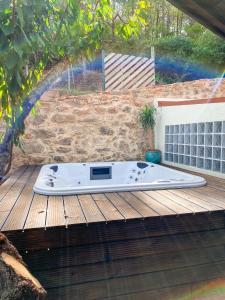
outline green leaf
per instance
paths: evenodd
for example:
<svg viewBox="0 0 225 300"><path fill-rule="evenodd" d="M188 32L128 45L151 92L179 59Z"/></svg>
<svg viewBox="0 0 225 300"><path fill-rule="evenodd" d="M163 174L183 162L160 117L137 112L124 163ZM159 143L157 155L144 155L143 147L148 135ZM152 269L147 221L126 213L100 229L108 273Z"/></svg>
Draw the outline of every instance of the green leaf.
<svg viewBox="0 0 225 300"><path fill-rule="evenodd" d="M12 78L8 84L9 89L9 93L12 99L13 104L16 104L17 96L18 98L18 93L21 92L21 87L17 81L16 74L13 74Z"/></svg>
<svg viewBox="0 0 225 300"><path fill-rule="evenodd" d="M32 45L27 35L23 29L21 27L21 32L22 32L27 43L31 48L32 46Z"/></svg>
<svg viewBox="0 0 225 300"><path fill-rule="evenodd" d="M13 50L10 50L6 55L5 67L9 70L11 70L17 65L19 61L19 57L17 53Z"/></svg>
<svg viewBox="0 0 225 300"><path fill-rule="evenodd" d="M21 27L24 27L24 20L22 8L19 6L17 6L16 9L20 23Z"/></svg>
<svg viewBox="0 0 225 300"><path fill-rule="evenodd" d="M11 0L0 0L0 13L4 12L5 10L10 8L11 2Z"/></svg>
<svg viewBox="0 0 225 300"><path fill-rule="evenodd" d="M17 82L20 87L22 86L22 79L18 71L16 73L16 78Z"/></svg>
<svg viewBox="0 0 225 300"><path fill-rule="evenodd" d="M23 54L23 50L21 46L21 43L19 41L15 41L17 42L14 42L13 47L16 53L19 55L20 59L21 59Z"/></svg>
<svg viewBox="0 0 225 300"><path fill-rule="evenodd" d="M8 50L9 44L9 42L7 38L6 37L2 37L1 35L0 40L0 52L4 52Z"/></svg>
<svg viewBox="0 0 225 300"><path fill-rule="evenodd" d="M3 32L6 36L8 36L12 34L13 34L14 30L14 27L10 24L7 25L3 24L0 23L0 27Z"/></svg>

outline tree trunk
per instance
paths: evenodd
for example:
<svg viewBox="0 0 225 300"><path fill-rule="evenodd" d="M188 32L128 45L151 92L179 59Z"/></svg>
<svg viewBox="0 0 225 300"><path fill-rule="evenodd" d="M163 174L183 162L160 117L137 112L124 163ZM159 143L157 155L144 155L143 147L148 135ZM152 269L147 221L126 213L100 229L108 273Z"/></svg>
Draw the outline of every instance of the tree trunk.
<svg viewBox="0 0 225 300"><path fill-rule="evenodd" d="M26 266L21 257L16 249L1 232L0 235L0 300L40 300L45 298L46 292L39 282L28 270Z"/></svg>
<svg viewBox="0 0 225 300"><path fill-rule="evenodd" d="M179 12L177 12L176 25L176 34L178 37L179 33Z"/></svg>
<svg viewBox="0 0 225 300"><path fill-rule="evenodd" d="M0 157L0 179L2 179L9 171L11 167L12 153L13 144L11 141L7 146L4 152L1 152Z"/></svg>
<svg viewBox="0 0 225 300"><path fill-rule="evenodd" d="M147 134L147 135L149 139L148 146L149 146L149 150L153 150L155 149L154 140L154 129L149 128Z"/></svg>

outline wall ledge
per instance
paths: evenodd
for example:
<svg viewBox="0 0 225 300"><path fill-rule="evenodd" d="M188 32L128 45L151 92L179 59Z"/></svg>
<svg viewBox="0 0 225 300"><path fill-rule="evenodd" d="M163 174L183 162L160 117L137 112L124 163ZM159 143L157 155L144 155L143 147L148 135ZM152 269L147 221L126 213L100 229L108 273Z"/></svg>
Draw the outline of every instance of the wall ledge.
<svg viewBox="0 0 225 300"><path fill-rule="evenodd" d="M158 106L160 107L173 106L190 105L203 104L220 103L224 103L225 101L225 97L220 97L218 98L200 99L181 100L172 100L174 101L168 100L162 101L158 101Z"/></svg>

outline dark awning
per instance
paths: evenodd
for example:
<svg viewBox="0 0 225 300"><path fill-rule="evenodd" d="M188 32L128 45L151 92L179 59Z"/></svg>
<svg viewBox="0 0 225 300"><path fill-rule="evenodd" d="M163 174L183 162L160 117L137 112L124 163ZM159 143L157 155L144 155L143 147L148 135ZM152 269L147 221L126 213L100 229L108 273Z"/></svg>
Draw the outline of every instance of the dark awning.
<svg viewBox="0 0 225 300"><path fill-rule="evenodd" d="M179 9L181 10L212 31L221 36L225 39L225 0L167 0L170 2Z"/></svg>

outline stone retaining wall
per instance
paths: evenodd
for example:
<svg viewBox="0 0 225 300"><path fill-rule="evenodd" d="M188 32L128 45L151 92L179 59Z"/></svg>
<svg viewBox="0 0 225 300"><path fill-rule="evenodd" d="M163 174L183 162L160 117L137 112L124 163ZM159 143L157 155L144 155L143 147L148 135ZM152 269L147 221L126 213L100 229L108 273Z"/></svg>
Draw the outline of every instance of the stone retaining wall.
<svg viewBox="0 0 225 300"><path fill-rule="evenodd" d="M223 81L215 93L215 86L219 80L201 80L197 81L158 86L132 91L98 93L79 96L70 95L58 90L53 90L45 93L39 102L36 115L30 115L26 121L26 132L22 139L24 152L17 148L14 148L13 163L13 167L24 164L38 164L56 162L68 162L122 160L135 160L142 159L144 151L149 146L149 141L140 126L137 119L138 111L145 103L150 103L158 98L164 98L199 99L213 97L221 97L225 96L225 81Z"/></svg>

